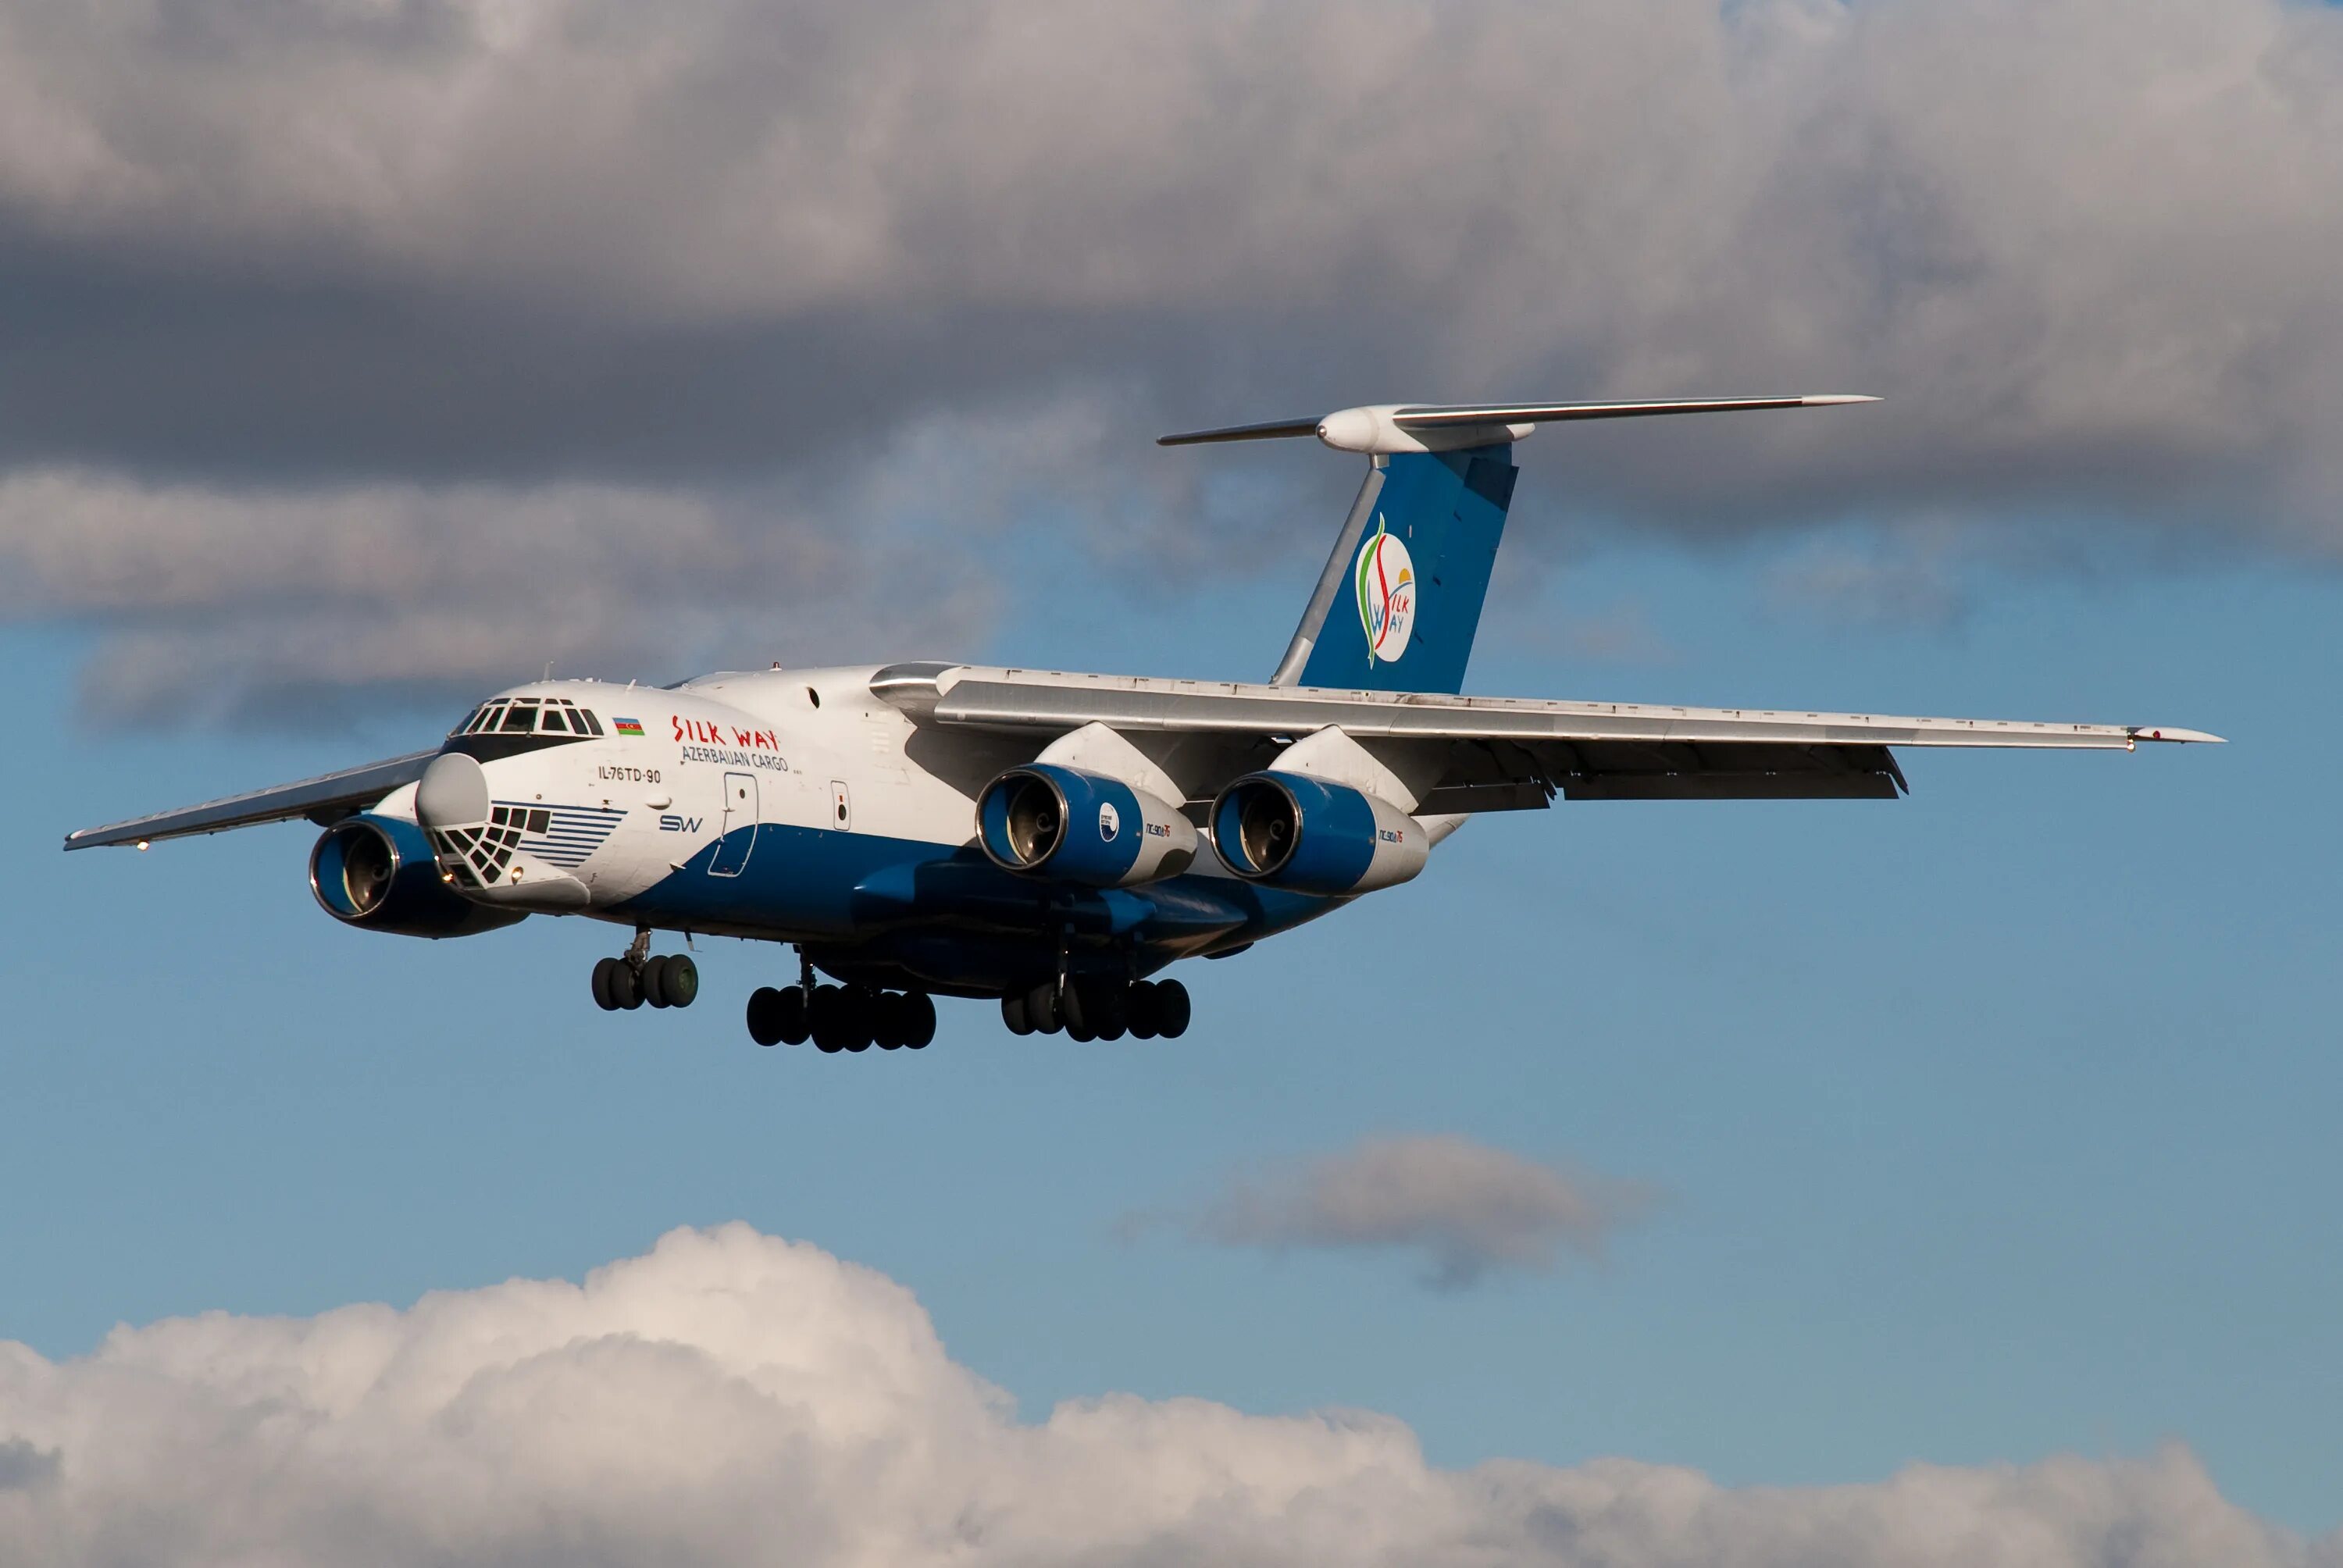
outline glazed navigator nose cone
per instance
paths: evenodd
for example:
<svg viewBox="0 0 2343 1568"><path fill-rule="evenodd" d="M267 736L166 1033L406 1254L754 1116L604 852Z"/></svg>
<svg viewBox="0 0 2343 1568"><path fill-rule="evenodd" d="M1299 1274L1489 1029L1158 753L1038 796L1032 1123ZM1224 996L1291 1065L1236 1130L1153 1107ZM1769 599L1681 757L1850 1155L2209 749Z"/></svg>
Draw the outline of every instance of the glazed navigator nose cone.
<svg viewBox="0 0 2343 1568"><path fill-rule="evenodd" d="M423 826L442 830L483 824L490 813L490 797L485 772L477 759L460 753L449 752L437 757L428 766L417 786L417 816Z"/></svg>

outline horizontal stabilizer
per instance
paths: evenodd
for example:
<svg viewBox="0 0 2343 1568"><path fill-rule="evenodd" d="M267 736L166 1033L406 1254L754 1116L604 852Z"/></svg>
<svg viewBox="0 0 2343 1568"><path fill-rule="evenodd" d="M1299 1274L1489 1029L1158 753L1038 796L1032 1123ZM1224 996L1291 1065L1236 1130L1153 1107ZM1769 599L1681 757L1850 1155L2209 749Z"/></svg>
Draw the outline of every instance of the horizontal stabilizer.
<svg viewBox="0 0 2343 1568"><path fill-rule="evenodd" d="M1315 420L1290 420L1182 433L1158 438L1164 447L1313 436L1335 449L1368 453L1423 452L1497 444L1523 438L1544 423L1701 413L1840 406L1875 402L1878 398L1858 395L1808 395L1771 397L1446 405L1378 405L1340 409Z"/></svg>

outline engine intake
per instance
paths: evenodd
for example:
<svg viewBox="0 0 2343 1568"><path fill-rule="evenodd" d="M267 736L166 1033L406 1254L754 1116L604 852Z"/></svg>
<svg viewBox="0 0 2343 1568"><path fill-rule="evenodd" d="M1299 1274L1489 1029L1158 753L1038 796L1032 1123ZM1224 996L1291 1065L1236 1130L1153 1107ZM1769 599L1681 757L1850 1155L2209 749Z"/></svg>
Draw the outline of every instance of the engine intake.
<svg viewBox="0 0 2343 1568"><path fill-rule="evenodd" d="M1155 795L1110 777L1057 764L1038 762L1007 770L991 781L978 797L976 816L979 844L994 864L1021 874L1061 879L1093 887L1124 887L1175 876L1187 869L1195 856L1196 829L1176 807Z"/></svg>
<svg viewBox="0 0 2343 1568"><path fill-rule="evenodd" d="M1426 834L1414 819L1382 799L1354 789L1299 774L1266 771L1240 778L1223 789L1210 812L1214 846L1223 862L1240 878L1282 889L1328 896L1371 891L1411 879L1423 868L1430 845Z"/></svg>
<svg viewBox="0 0 2343 1568"><path fill-rule="evenodd" d="M338 920L367 930L428 938L466 936L504 927L526 918L525 912L491 909L465 900L446 884L420 829L396 818L359 815L336 824L320 836L310 856L310 884L319 904Z"/></svg>

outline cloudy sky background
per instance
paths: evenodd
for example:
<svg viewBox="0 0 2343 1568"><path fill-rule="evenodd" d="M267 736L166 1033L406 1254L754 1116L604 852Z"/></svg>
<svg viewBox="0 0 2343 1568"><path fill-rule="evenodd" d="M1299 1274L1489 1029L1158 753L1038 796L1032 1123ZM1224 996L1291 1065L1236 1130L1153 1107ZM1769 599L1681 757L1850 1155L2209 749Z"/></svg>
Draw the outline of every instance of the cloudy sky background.
<svg viewBox="0 0 2343 1568"><path fill-rule="evenodd" d="M1617 1562L1958 1561L2329 1562L2343 1478L2335 968L2337 560L2343 548L2343 12L2263 1L1104 6L0 0L0 648L16 683L0 967L15 1010L0 1050L0 1544L96 1561L176 1539L216 1558L362 1520L387 1554L753 1557L787 1521L840 1557L940 1550L977 1520L1001 1557L1614 1552ZM1256 678L1272 665L1357 477L1316 447L1160 452L1155 433L1392 398L1775 393L1876 393L1870 408L1544 433L1521 450L1525 475L1472 680L1479 690L2190 723L2237 743L2180 757L1916 759L1903 804L1572 809L1460 834L1430 878L1192 980L1202 1024L1176 1051L1045 1050L960 1007L917 1061L755 1053L736 1013L775 955L713 945L692 1013L606 1020L583 1002L597 932L550 920L462 945L360 938L316 914L293 828L116 856L58 856L64 829L412 749L479 692L542 669L665 680L725 663L931 656ZM488 1287L513 1275L578 1280L670 1229L744 1218L900 1280L886 1281L743 1231L674 1242L588 1287ZM708 1478L706 1516L600 1478L665 1456ZM710 1269L776 1322L738 1333L672 1305ZM472 1442L518 1452L506 1514L464 1493ZM858 1356L897 1404L788 1382ZM900 1487L957 1501L884 1535ZM1032 1521L1089 1476L1113 1508ZM820 1460L798 1492L766 1485L779 1452Z"/></svg>

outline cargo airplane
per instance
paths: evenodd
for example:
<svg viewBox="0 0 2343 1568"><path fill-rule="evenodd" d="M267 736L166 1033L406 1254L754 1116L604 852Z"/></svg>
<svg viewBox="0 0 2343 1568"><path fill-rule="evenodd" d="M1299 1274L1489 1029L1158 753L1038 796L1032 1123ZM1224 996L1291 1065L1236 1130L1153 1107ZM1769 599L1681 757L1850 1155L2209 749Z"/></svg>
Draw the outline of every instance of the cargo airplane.
<svg viewBox="0 0 2343 1568"><path fill-rule="evenodd" d="M1472 816L1545 808L1561 799L1896 799L1906 788L1896 748L2107 749L2219 738L2167 727L1936 719L1461 696L1463 681L1516 478L1512 446L1551 422L1872 402L1856 397L1690 401L1354 407L1308 419L1166 436L1163 446L1309 436L1369 466L1284 657L1265 683L1079 674L942 662L713 673L663 688L549 678L511 688L477 705L435 748L295 783L69 834L65 848L136 844L300 818L323 827L308 859L314 897L333 918L363 930L432 938L474 935L538 915L581 915L632 930L632 944L592 966L592 1000L605 1010L689 1007L700 985L692 957L651 953L655 932L712 933L796 945L795 983L754 990L747 1030L759 1044L813 1042L825 1052L923 1047L933 1038L936 996L994 1000L1009 1030L1096 1039L1178 1037L1191 1021L1188 990L1162 972L1182 959L1223 957L1420 874L1433 850Z"/></svg>

